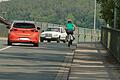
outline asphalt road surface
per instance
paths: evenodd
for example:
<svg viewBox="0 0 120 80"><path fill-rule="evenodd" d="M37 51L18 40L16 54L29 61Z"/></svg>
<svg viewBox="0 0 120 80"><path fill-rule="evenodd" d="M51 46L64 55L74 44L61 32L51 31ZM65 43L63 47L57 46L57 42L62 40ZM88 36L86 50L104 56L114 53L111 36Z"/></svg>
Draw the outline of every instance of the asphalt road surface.
<svg viewBox="0 0 120 80"><path fill-rule="evenodd" d="M72 58L74 53L75 45L74 45L69 48L66 43L56 43L54 42L50 43L44 42L45 43L40 43L39 47L34 47L30 44L13 44L13 46L8 46L6 45L6 41L0 41L0 75L0 80L63 80L67 79L68 74L69 70L69 66L72 60Z"/></svg>

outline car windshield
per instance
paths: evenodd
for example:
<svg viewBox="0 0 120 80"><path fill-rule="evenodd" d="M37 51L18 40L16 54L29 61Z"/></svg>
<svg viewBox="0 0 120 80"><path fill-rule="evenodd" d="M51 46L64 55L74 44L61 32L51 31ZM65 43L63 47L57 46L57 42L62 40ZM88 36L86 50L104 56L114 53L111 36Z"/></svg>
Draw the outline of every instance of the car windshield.
<svg viewBox="0 0 120 80"><path fill-rule="evenodd" d="M35 28L35 25L31 23L15 23L13 27L18 28Z"/></svg>
<svg viewBox="0 0 120 80"><path fill-rule="evenodd" d="M60 32L60 28L48 28L47 31L51 31Z"/></svg>

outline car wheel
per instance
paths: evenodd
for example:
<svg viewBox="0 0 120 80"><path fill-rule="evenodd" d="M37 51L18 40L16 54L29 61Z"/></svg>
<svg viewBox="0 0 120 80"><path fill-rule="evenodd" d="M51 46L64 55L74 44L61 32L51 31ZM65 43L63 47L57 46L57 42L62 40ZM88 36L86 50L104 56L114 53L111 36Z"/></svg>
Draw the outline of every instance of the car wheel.
<svg viewBox="0 0 120 80"><path fill-rule="evenodd" d="M39 43L34 43L34 47L38 47L39 45Z"/></svg>
<svg viewBox="0 0 120 80"><path fill-rule="evenodd" d="M57 40L57 43L60 43L60 36Z"/></svg>
<svg viewBox="0 0 120 80"><path fill-rule="evenodd" d="M67 36L65 40L63 40L63 43L66 43L67 41Z"/></svg>
<svg viewBox="0 0 120 80"><path fill-rule="evenodd" d="M8 46L11 46L12 44L8 39L7 45L8 43Z"/></svg>
<svg viewBox="0 0 120 80"><path fill-rule="evenodd" d="M51 40L47 40L47 42L51 42Z"/></svg>

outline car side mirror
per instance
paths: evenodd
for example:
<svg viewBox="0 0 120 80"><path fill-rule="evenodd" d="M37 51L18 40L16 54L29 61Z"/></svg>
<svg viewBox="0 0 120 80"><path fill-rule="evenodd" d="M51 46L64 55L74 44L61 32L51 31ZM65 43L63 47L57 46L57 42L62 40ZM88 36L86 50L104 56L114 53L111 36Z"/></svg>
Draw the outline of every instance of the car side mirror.
<svg viewBox="0 0 120 80"><path fill-rule="evenodd" d="M40 30L40 27L37 27L38 30Z"/></svg>

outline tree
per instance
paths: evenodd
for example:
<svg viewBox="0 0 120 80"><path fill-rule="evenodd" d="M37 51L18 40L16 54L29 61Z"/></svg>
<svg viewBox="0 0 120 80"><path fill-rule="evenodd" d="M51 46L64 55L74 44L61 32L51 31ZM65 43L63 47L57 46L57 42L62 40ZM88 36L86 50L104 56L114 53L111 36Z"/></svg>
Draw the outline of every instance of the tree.
<svg viewBox="0 0 120 80"><path fill-rule="evenodd" d="M93 7L94 3L94 0L12 0L5 2L1 2L0 5L0 11L3 12L7 12L6 15L7 19L11 21L12 20L33 20L39 22L43 21L46 22L53 23L64 24L64 22L67 17L71 17L77 24L78 25L80 25L84 27L88 27L93 26L93 22L94 6ZM97 22L99 21L97 18ZM2 15L1 12L0 15Z"/></svg>
<svg viewBox="0 0 120 80"><path fill-rule="evenodd" d="M106 22L106 23L110 24L111 27L114 27L113 23L114 25L114 10L116 6L117 10L117 20L116 21L117 25L116 25L119 30L120 26L120 22L119 24L120 18L120 13L119 15L120 11L120 0L96 0L99 1L97 2L101 4L101 9L102 7L101 14L102 12L102 17Z"/></svg>

